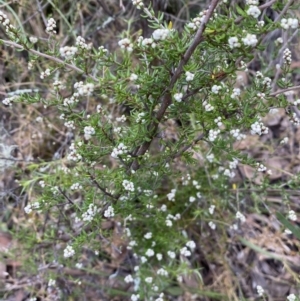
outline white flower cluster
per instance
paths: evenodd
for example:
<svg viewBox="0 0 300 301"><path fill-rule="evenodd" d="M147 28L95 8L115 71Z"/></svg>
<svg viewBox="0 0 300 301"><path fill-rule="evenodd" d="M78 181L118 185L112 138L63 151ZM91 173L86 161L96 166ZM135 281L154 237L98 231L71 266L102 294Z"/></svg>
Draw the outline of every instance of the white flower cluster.
<svg viewBox="0 0 300 301"><path fill-rule="evenodd" d="M299 24L299 23L298 19L294 18L287 18L289 19L284 18L282 19L281 20L281 24L280 24L283 29L288 30L289 28L296 29L298 28Z"/></svg>
<svg viewBox="0 0 300 301"><path fill-rule="evenodd" d="M247 11L247 14L250 16L252 16L257 19L260 16L261 12L259 8L255 5L250 5L250 6Z"/></svg>
<svg viewBox="0 0 300 301"><path fill-rule="evenodd" d="M239 95L240 97L241 92L240 88L234 88L232 94L231 93L231 98L234 99L238 97Z"/></svg>
<svg viewBox="0 0 300 301"><path fill-rule="evenodd" d="M287 300L290 301L296 301L296 297L295 294L289 294L291 295L287 296Z"/></svg>
<svg viewBox="0 0 300 301"><path fill-rule="evenodd" d="M146 120L142 118L146 115L144 112L140 112L142 113L138 113L137 116L136 121L137 123L141 123L142 124L146 122Z"/></svg>
<svg viewBox="0 0 300 301"><path fill-rule="evenodd" d="M222 127L223 123L222 122L222 118L220 116L216 118L215 117L214 121L217 125L218 127Z"/></svg>
<svg viewBox="0 0 300 301"><path fill-rule="evenodd" d="M214 85L213 85L211 89L212 93L217 94L220 92L218 91L222 89L222 86Z"/></svg>
<svg viewBox="0 0 300 301"><path fill-rule="evenodd" d="M71 245L68 245L64 250L64 256L65 258L69 258L73 256L75 253L75 251Z"/></svg>
<svg viewBox="0 0 300 301"><path fill-rule="evenodd" d="M168 200L174 202L175 200L176 189L172 189L170 193L167 194L167 196Z"/></svg>
<svg viewBox="0 0 300 301"><path fill-rule="evenodd" d="M64 87L61 81L57 80L55 80L53 84L53 87L59 90L64 88Z"/></svg>
<svg viewBox="0 0 300 301"><path fill-rule="evenodd" d="M181 93L176 93L174 94L174 98L177 102L181 102L182 100L183 94Z"/></svg>
<svg viewBox="0 0 300 301"><path fill-rule="evenodd" d="M208 140L212 142L215 141L220 133L220 130L218 129L214 130L211 130L209 131L209 135Z"/></svg>
<svg viewBox="0 0 300 301"><path fill-rule="evenodd" d="M8 18L6 14L1 11L0 12L0 22L5 28L6 32L10 31L9 30L14 28L14 26L10 24L10 20Z"/></svg>
<svg viewBox="0 0 300 301"><path fill-rule="evenodd" d="M124 49L128 51L128 52L132 52L133 50L133 45L128 38L125 38L121 40L118 43L118 45L122 48L120 49Z"/></svg>
<svg viewBox="0 0 300 301"><path fill-rule="evenodd" d="M75 122L71 120L72 121L67 121L63 124L68 128L71 129L75 129Z"/></svg>
<svg viewBox="0 0 300 301"><path fill-rule="evenodd" d="M171 214L168 214L166 218L166 226L171 227L173 224L172 220L176 221L180 219L181 217L181 216L178 212L175 216Z"/></svg>
<svg viewBox="0 0 300 301"><path fill-rule="evenodd" d="M250 34L248 33L245 38L242 38L242 41L246 47L247 46L255 47L258 41L256 35L252 34Z"/></svg>
<svg viewBox="0 0 300 301"><path fill-rule="evenodd" d="M157 41L160 40L164 40L170 35L171 31L172 30L166 29L156 29L152 34L153 39Z"/></svg>
<svg viewBox="0 0 300 301"><path fill-rule="evenodd" d="M72 161L78 162L79 161L83 158L82 157L79 153L78 155L75 145L75 144L73 141L69 148L70 153L68 154L67 159L67 160Z"/></svg>
<svg viewBox="0 0 300 301"><path fill-rule="evenodd" d="M214 106L212 106L212 105L207 102L209 101L204 101L203 104L205 111L209 112L214 110Z"/></svg>
<svg viewBox="0 0 300 301"><path fill-rule="evenodd" d="M2 100L2 103L7 106L12 106L12 102L15 100L16 100L17 97L15 96L10 96L12 97L8 97Z"/></svg>
<svg viewBox="0 0 300 301"><path fill-rule="evenodd" d="M130 181L126 180L123 180L122 184L124 188L126 191L130 191L133 192L135 190L134 185L134 183Z"/></svg>
<svg viewBox="0 0 300 301"><path fill-rule="evenodd" d="M246 220L246 217L240 212L238 211L236 214L236 219L240 220L243 224Z"/></svg>
<svg viewBox="0 0 300 301"><path fill-rule="evenodd" d="M114 148L111 154L111 157L116 158L120 155L121 155L127 152L127 146L126 146L122 143L121 143L115 148Z"/></svg>
<svg viewBox="0 0 300 301"><path fill-rule="evenodd" d="M74 57L78 50L78 48L74 46L63 46L65 47L61 47L59 51L61 56L66 58L67 59L72 59Z"/></svg>
<svg viewBox="0 0 300 301"><path fill-rule="evenodd" d="M76 103L79 102L78 96L80 95L78 93L74 93L70 98L65 98L63 102L63 105L66 107L71 106Z"/></svg>
<svg viewBox="0 0 300 301"><path fill-rule="evenodd" d="M143 38L141 35L138 39L138 43L142 44L141 45L141 46L145 47L152 46L150 47L155 48L157 44L156 44L152 38Z"/></svg>
<svg viewBox="0 0 300 301"><path fill-rule="evenodd" d="M95 129L91 126L87 126L85 127L84 128L84 138L87 140L91 139L91 138L95 133Z"/></svg>
<svg viewBox="0 0 300 301"><path fill-rule="evenodd" d="M266 166L261 163L257 163L256 166L257 164L257 171L261 172L265 172L267 170Z"/></svg>
<svg viewBox="0 0 300 301"><path fill-rule="evenodd" d="M70 189L73 190L81 190L83 188L82 185L79 184L79 183L75 183L71 185Z"/></svg>
<svg viewBox="0 0 300 301"><path fill-rule="evenodd" d="M203 10L205 11L200 12L198 17L193 18L192 21L187 24L187 27L195 31L196 30L200 27L201 24L204 20L207 13L207 10Z"/></svg>
<svg viewBox="0 0 300 301"><path fill-rule="evenodd" d="M111 206L109 206L104 212L104 217L109 218L113 217L115 215L114 212L114 208Z"/></svg>
<svg viewBox="0 0 300 301"><path fill-rule="evenodd" d="M130 81L136 81L138 79L138 75L137 75L133 73L132 73L129 78Z"/></svg>
<svg viewBox="0 0 300 301"><path fill-rule="evenodd" d="M214 230L216 229L216 224L212 221L211 220L208 224L211 229Z"/></svg>
<svg viewBox="0 0 300 301"><path fill-rule="evenodd" d="M143 0L132 0L133 5L137 7L137 9L141 9L144 5Z"/></svg>
<svg viewBox="0 0 300 301"><path fill-rule="evenodd" d="M285 64L290 65L292 60L291 55L291 51L287 48L286 48L283 53L283 59Z"/></svg>
<svg viewBox="0 0 300 301"><path fill-rule="evenodd" d="M56 21L52 18L50 18L47 22L46 32L49 34L54 34L58 33L56 31Z"/></svg>
<svg viewBox="0 0 300 301"><path fill-rule="evenodd" d="M180 249L180 254L187 257L191 256L191 251L186 247L184 247Z"/></svg>
<svg viewBox="0 0 300 301"><path fill-rule="evenodd" d="M126 120L126 116L124 115L120 116L122 117L117 117L116 120L118 122L125 122Z"/></svg>
<svg viewBox="0 0 300 301"><path fill-rule="evenodd" d="M40 204L39 202L35 202L31 204L28 204L25 208L24 206L24 210L26 214L30 214L32 211L33 210L38 210L40 208Z"/></svg>
<svg viewBox="0 0 300 301"><path fill-rule="evenodd" d="M210 206L208 210L211 215L213 215L215 209L215 205L210 205Z"/></svg>
<svg viewBox="0 0 300 301"><path fill-rule="evenodd" d="M241 133L240 130L241 129L232 129L230 132L231 135L238 141L242 140L246 138L246 135Z"/></svg>
<svg viewBox="0 0 300 301"><path fill-rule="evenodd" d="M192 250L193 250L197 247L196 246L195 242L191 240L192 241L188 241L186 244L186 246Z"/></svg>
<svg viewBox="0 0 300 301"><path fill-rule="evenodd" d="M288 214L288 218L293 221L296 221L297 220L297 216L294 210L290 210Z"/></svg>
<svg viewBox="0 0 300 301"><path fill-rule="evenodd" d="M88 83L84 85L82 81L78 82L74 84L74 88L77 89L79 94L84 96L88 96L92 95L92 94L94 90L94 84L92 83Z"/></svg>
<svg viewBox="0 0 300 301"><path fill-rule="evenodd" d="M235 48L242 46L241 45L237 37L230 37L228 40L229 47L232 49Z"/></svg>
<svg viewBox="0 0 300 301"><path fill-rule="evenodd" d="M157 275L162 275L160 276L168 277L169 274L168 273L165 269L161 268L157 270Z"/></svg>
<svg viewBox="0 0 300 301"><path fill-rule="evenodd" d="M258 121L254 123L251 126L251 134L253 135L257 134L260 135L269 133L268 132L268 128L260 121Z"/></svg>
<svg viewBox="0 0 300 301"><path fill-rule="evenodd" d="M132 276L133 275L128 274L130 275L127 275L124 279L124 280L126 283L130 283L134 282L134 280Z"/></svg>
<svg viewBox="0 0 300 301"><path fill-rule="evenodd" d="M131 301L138 301L140 297L139 294L135 294L131 295Z"/></svg>
<svg viewBox="0 0 300 301"><path fill-rule="evenodd" d="M294 112L292 116L290 117L290 121L297 126L299 126L300 124L300 119L298 118L296 113Z"/></svg>
<svg viewBox="0 0 300 301"><path fill-rule="evenodd" d="M195 75L192 73L188 71L187 70L185 74L186 76L186 81L188 82L193 80Z"/></svg>
<svg viewBox="0 0 300 301"><path fill-rule="evenodd" d="M41 73L40 78L43 79L49 76L50 76L50 69L47 69Z"/></svg>
<svg viewBox="0 0 300 301"><path fill-rule="evenodd" d="M91 222L95 216L98 211L97 205L96 207L94 204L90 204L88 210L82 214L82 220L87 222Z"/></svg>
<svg viewBox="0 0 300 301"><path fill-rule="evenodd" d="M85 39L83 37L79 36L76 39L76 46L77 46L82 49L90 50L91 49L91 45L86 44Z"/></svg>
<svg viewBox="0 0 300 301"><path fill-rule="evenodd" d="M263 286L257 285L256 289L259 296L263 296L264 293L264 289L261 287Z"/></svg>

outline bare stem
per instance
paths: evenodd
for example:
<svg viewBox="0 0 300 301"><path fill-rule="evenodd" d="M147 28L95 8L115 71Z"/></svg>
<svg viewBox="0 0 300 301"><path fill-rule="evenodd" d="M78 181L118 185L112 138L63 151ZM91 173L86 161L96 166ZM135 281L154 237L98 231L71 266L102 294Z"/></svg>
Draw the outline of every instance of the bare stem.
<svg viewBox="0 0 300 301"><path fill-rule="evenodd" d="M85 74L84 70L81 69L62 60L52 56L38 51L33 49L26 49L26 50L38 56L46 58L59 64L61 64L75 71L80 73ZM11 41L5 40L0 39L0 41L4 43L6 45L11 46L15 48L21 49L25 49L22 45L19 44ZM86 76L93 79L94 81L98 82L98 79L95 77L89 74L86 74Z"/></svg>

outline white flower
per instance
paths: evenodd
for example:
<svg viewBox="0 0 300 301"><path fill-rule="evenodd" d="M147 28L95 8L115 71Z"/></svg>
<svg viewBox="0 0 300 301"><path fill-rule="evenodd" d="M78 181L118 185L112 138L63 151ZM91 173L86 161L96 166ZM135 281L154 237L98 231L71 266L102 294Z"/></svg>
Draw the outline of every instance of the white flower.
<svg viewBox="0 0 300 301"><path fill-rule="evenodd" d="M211 130L209 131L209 135L208 140L212 142L217 138L220 132L220 130L218 129L216 130Z"/></svg>
<svg viewBox="0 0 300 301"><path fill-rule="evenodd" d="M95 129L91 126L86 126L84 129L84 136L86 140L89 140L92 136L93 135L95 134Z"/></svg>
<svg viewBox="0 0 300 301"><path fill-rule="evenodd" d="M153 279L152 277L146 277L145 280L145 282L150 283L152 283Z"/></svg>
<svg viewBox="0 0 300 301"><path fill-rule="evenodd" d="M235 48L242 46L241 45L239 42L238 38L236 37L230 37L228 40L229 47L232 49Z"/></svg>
<svg viewBox="0 0 300 301"><path fill-rule="evenodd" d="M147 257L151 257L154 256L155 252L151 249L148 249L145 254Z"/></svg>
<svg viewBox="0 0 300 301"><path fill-rule="evenodd" d="M236 219L239 219L243 224L246 220L246 219L244 215L240 212L238 211L236 214Z"/></svg>
<svg viewBox="0 0 300 301"><path fill-rule="evenodd" d="M187 249L187 247L183 247L180 251L181 255L188 257L192 255L191 254L190 250Z"/></svg>
<svg viewBox="0 0 300 301"><path fill-rule="evenodd" d="M130 181L126 180L123 180L122 184L125 190L130 191L134 192L133 191L135 190L134 185L134 183Z"/></svg>
<svg viewBox="0 0 300 301"><path fill-rule="evenodd" d="M157 275L161 275L167 277L168 275L168 273L165 269L161 268L157 270Z"/></svg>
<svg viewBox="0 0 300 301"><path fill-rule="evenodd" d="M250 6L247 11L247 13L249 16L253 16L254 18L258 18L261 13L260 9L256 6L254 5L250 5Z"/></svg>
<svg viewBox="0 0 300 301"><path fill-rule="evenodd" d="M215 209L215 205L211 205L208 210L211 215L213 215Z"/></svg>
<svg viewBox="0 0 300 301"><path fill-rule="evenodd" d="M128 52L132 52L133 50L133 45L128 38L125 38L121 40L118 43L118 45L122 48L120 49L124 49L128 51Z"/></svg>
<svg viewBox="0 0 300 301"><path fill-rule="evenodd" d="M61 56L67 58L65 59L70 59L74 57L74 56L77 52L78 51L77 47L71 46L66 46L61 48L60 47L60 52Z"/></svg>
<svg viewBox="0 0 300 301"><path fill-rule="evenodd" d="M76 39L76 44L79 48L83 49L87 49L87 50L91 49L91 46L87 44L86 43L84 38L80 36L79 35Z"/></svg>
<svg viewBox="0 0 300 301"><path fill-rule="evenodd" d="M169 201L173 201L174 203L175 199L176 189L172 189L170 193L167 194L167 197Z"/></svg>
<svg viewBox="0 0 300 301"><path fill-rule="evenodd" d="M193 80L195 75L192 73L188 71L185 73L186 77L186 81L192 81Z"/></svg>
<svg viewBox="0 0 300 301"><path fill-rule="evenodd" d="M197 247L196 246L195 242L191 240L192 241L188 241L186 244L186 246L190 248L192 250L193 250Z"/></svg>
<svg viewBox="0 0 300 301"><path fill-rule="evenodd" d="M280 24L282 28L287 30L287 29L291 28L294 29L298 28L299 24L299 23L298 19L294 18L287 18L289 19L284 18L282 19L281 20L281 24Z"/></svg>
<svg viewBox="0 0 300 301"><path fill-rule="evenodd" d="M219 93L219 91L222 87L223 86L213 85L211 89L212 93L217 94Z"/></svg>
<svg viewBox="0 0 300 301"><path fill-rule="evenodd" d="M128 275L124 278L124 280L126 283L130 283L134 282L134 279L133 278L130 274Z"/></svg>
<svg viewBox="0 0 300 301"><path fill-rule="evenodd" d="M288 218L293 221L296 221L297 220L297 216L294 210L290 210L288 214Z"/></svg>
<svg viewBox="0 0 300 301"><path fill-rule="evenodd" d="M249 34L249 32L244 39L243 37L242 40L245 46L252 46L252 47L256 46L256 45L258 41L256 37L257 36L253 34Z"/></svg>
<svg viewBox="0 0 300 301"><path fill-rule="evenodd" d="M78 269L81 269L83 266L83 264L81 263L76 263L75 267Z"/></svg>
<svg viewBox="0 0 300 301"><path fill-rule="evenodd" d="M235 99L235 98L241 94L241 90L238 88L234 88L233 91L232 95L231 93L231 98Z"/></svg>
<svg viewBox="0 0 300 301"><path fill-rule="evenodd" d="M48 286L50 287L51 285L52 287L55 286L56 282L56 281L57 280L53 279L50 278L48 282Z"/></svg>
<svg viewBox="0 0 300 301"><path fill-rule="evenodd" d="M144 237L146 239L151 239L152 238L152 234L153 233L149 232L145 234Z"/></svg>
<svg viewBox="0 0 300 301"><path fill-rule="evenodd" d="M123 154L127 152L127 147L122 143L120 143L115 149L114 147L112 154L111 152L111 156L114 158L117 158L118 156Z"/></svg>
<svg viewBox="0 0 300 301"><path fill-rule="evenodd" d="M289 294L291 295L287 296L287 300L290 301L295 301L296 299L296 298L295 294Z"/></svg>
<svg viewBox="0 0 300 301"><path fill-rule="evenodd" d="M67 246L64 250L64 257L67 258L72 257L75 253L75 252L72 246L71 245L67 245Z"/></svg>
<svg viewBox="0 0 300 301"><path fill-rule="evenodd" d="M141 9L144 5L143 1L141 0L132 0L133 5L137 7L137 9Z"/></svg>
<svg viewBox="0 0 300 301"><path fill-rule="evenodd" d="M264 289L261 287L263 286L257 285L256 289L259 296L263 296L264 293Z"/></svg>
<svg viewBox="0 0 300 301"><path fill-rule="evenodd" d="M140 296L138 295L140 294L134 294L132 295L131 296L131 301L138 301Z"/></svg>
<svg viewBox="0 0 300 301"><path fill-rule="evenodd" d="M114 208L111 206L109 206L104 212L104 217L109 218L114 216Z"/></svg>
<svg viewBox="0 0 300 301"><path fill-rule="evenodd" d="M268 132L268 128L264 126L264 124L262 122L258 121L256 122L255 123L251 125L251 133L252 135L259 134L257 135L267 134Z"/></svg>
<svg viewBox="0 0 300 301"><path fill-rule="evenodd" d="M161 253L157 253L156 256L157 260L160 261L161 261L163 257Z"/></svg>
<svg viewBox="0 0 300 301"><path fill-rule="evenodd" d="M208 224L211 229L214 230L216 229L216 224L214 222L210 221Z"/></svg>
<svg viewBox="0 0 300 301"><path fill-rule="evenodd" d="M172 251L167 251L168 256L172 259L175 259L176 255L176 253Z"/></svg>
<svg viewBox="0 0 300 301"><path fill-rule="evenodd" d="M182 100L183 94L181 93L176 93L175 95L174 93L174 98L177 102L181 102Z"/></svg>
<svg viewBox="0 0 300 301"><path fill-rule="evenodd" d="M165 40L170 34L171 30L167 29L157 29L153 32L152 36L154 40Z"/></svg>
<svg viewBox="0 0 300 301"><path fill-rule="evenodd" d="M133 73L131 74L129 79L131 80L129 81L134 81L138 79L138 76L135 74Z"/></svg>
<svg viewBox="0 0 300 301"><path fill-rule="evenodd" d="M29 41L33 44L37 43L38 39L37 37L31 36L30 38L29 36Z"/></svg>
<svg viewBox="0 0 300 301"><path fill-rule="evenodd" d="M189 199L190 204L191 203L195 202L196 198L194 196L190 196Z"/></svg>
<svg viewBox="0 0 300 301"><path fill-rule="evenodd" d="M56 29L55 31L56 25L56 21L52 18L50 18L47 22L46 32L49 34L56 34Z"/></svg>
<svg viewBox="0 0 300 301"><path fill-rule="evenodd" d="M291 51L287 48L286 48L283 53L283 55L284 63L290 65L292 60L291 53Z"/></svg>
<svg viewBox="0 0 300 301"><path fill-rule="evenodd" d="M215 157L213 153L211 153L207 155L206 158L211 164L213 162Z"/></svg>

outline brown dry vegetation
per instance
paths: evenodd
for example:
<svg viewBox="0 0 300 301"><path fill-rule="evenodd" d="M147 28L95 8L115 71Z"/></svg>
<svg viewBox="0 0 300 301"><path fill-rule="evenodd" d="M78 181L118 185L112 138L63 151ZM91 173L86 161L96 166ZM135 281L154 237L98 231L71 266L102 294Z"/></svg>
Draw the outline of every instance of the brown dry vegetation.
<svg viewBox="0 0 300 301"><path fill-rule="evenodd" d="M282 233L282 227L274 216L289 198L291 209L300 214L300 190L296 187L288 187L289 179L299 173L300 159L299 150L300 129L293 129L284 110L278 115L268 117L264 122L270 129L269 134L261 139L249 135L246 140L236 145L237 149L260 161L267 161L269 166L273 170L272 181L282 184L283 190L270 189L265 195L254 189L243 189L243 183L252 180L254 172L249 166L239 166L239 173L235 180L230 199L235 200L242 198L245 207L251 205L255 207L258 197L265 206L266 211L248 214L246 222L238 231L212 230L187 221L187 234L197 242L197 251L185 264L199 268L200 275L183 275L183 283L175 283L166 294L168 300L186 301L193 300L239 300L239 290L249 300L258 300L256 286L262 285L271 300L286 300L286 296L291 293L300 294L299 279L300 267L299 238ZM83 252L81 262L85 263L86 269L69 268L47 262L43 255L50 250L54 252L62 248L69 239L62 235L58 244L39 244L30 252L35 259L38 269L28 266L21 237L27 227L35 230L42 240L43 228L35 228L35 219L39 219L39 224L56 224L60 222L45 214L25 216L23 210L28 200L36 196L24 192L17 182L23 179L30 179L29 163L55 160L55 154L65 152L71 138L60 125L54 108L45 108L43 104L28 106L17 104L13 109L0 105L1 138L0 152L12 154L10 158L15 164L0 176L0 248L17 250L13 255L3 252L0 263L0 295L2 299L14 301L29 300L33 290L40 300L55 300L56 290L47 286L49 273L57 276L57 284L67 300L127 300L132 287L122 281L136 263L129 250L119 254L118 249L126 250L127 241L123 237L123 230L116 220L104 223L98 237L100 256L88 249ZM130 30L133 34L142 29L144 37L152 33L145 21L140 18L129 1L88 0L84 1L39 1L21 0L17 1L0 1L0 7L28 33L41 39L47 38L44 32L45 21L51 14L59 23L57 40L62 46L74 38L74 34L82 36L96 47L103 46L114 51L123 30ZM26 89L38 89L46 99L50 87L40 81L39 76L28 71L28 53L1 46L0 73L0 93L2 99L11 92ZM165 12L167 22L172 21L174 27L181 28L183 22L193 16L206 5L205 1L154 0L153 8ZM223 210L211 193L211 203L215 203L218 216L222 217L221 223L232 224L229 212ZM163 124L164 131L170 139L176 139L176 124ZM88 111L100 100L96 98L80 105ZM299 80L299 65L295 59L293 66L295 85ZM251 74L260 68L253 62L247 79L251 82ZM286 146L279 143L283 137L289 137L289 142ZM46 69L42 60L36 59L40 70ZM294 57L298 58L298 44L294 42ZM195 157L201 165L202 154L195 152ZM111 106L112 114L118 114L121 109ZM102 233L110 233L109 241ZM261 179L255 178L256 184L260 183ZM1 27L0 36L5 36ZM5 145L9 145L12 149L5 149ZM60 75L67 79L69 74ZM65 96L71 92L64 90ZM37 117L42 117L42 121L37 121Z"/></svg>

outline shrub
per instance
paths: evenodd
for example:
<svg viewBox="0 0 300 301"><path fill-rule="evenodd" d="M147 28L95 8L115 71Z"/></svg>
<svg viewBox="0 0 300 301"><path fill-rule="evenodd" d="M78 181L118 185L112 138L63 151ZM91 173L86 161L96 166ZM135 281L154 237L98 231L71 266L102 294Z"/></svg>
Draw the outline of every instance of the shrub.
<svg viewBox="0 0 300 301"><path fill-rule="evenodd" d="M247 1L241 5L213 0L208 8L177 30L166 20L163 13L157 13L141 1L133 0L133 4L153 30L151 36L143 37L140 32L124 31L115 50L94 47L81 36L75 37L53 18L48 18L45 31L46 39L25 35L14 23L13 18L1 12L0 19L7 36L0 41L4 47L26 52L28 56L28 68L34 79L47 88L6 97L2 102L12 112L25 107L41 114L35 120L36 126L44 129L46 139L57 142L56 153L26 162L27 177L23 174L19 182L28 200L24 207L25 213L33 223L18 226L19 240L25 239L28 252L36 251L36 255L28 259L28 265L33 267L39 264L41 255L45 264L55 264L58 272L61 265L89 270L91 262L83 260L82 253L98 257L118 267L117 272L111 276L123 283L123 293L132 300L162 300L179 287L200 294L205 266L193 261L194 253L202 250L202 242L211 240L212 259L215 252L222 252L218 239L227 235L236 238L249 212L268 212L262 197L270 187L279 188L272 181L272 168L246 153L243 144L252 134L260 145L268 142L269 129L264 123L271 114L276 114L279 109L285 109L291 123L296 126L300 123L295 109L299 104L298 100L289 100L286 93L295 89L291 77L291 51L288 47L298 28L298 20L293 15L292 1L269 1L259 6L258 1ZM53 293L55 274L50 270L45 274L52 282L48 286L48 294L66 295L63 284ZM287 203L281 214L294 221L296 216ZM252 166L251 175L244 173L242 182L237 180L243 166ZM4 158L11 159L11 147L3 144ZM288 179L290 188L298 185L300 179L296 176ZM271 10L278 13L273 20L265 13ZM273 47L271 59L266 49L269 42ZM66 34L65 44L55 36ZM292 228L285 218L279 217L286 227ZM105 287L106 294L114 294L112 288ZM220 297L219 292L210 292L212 298ZM10 166L2 159L1 168ZM125 292L124 284L133 284ZM277 33L278 39L270 41Z"/></svg>

